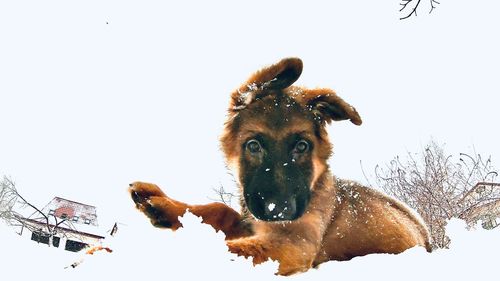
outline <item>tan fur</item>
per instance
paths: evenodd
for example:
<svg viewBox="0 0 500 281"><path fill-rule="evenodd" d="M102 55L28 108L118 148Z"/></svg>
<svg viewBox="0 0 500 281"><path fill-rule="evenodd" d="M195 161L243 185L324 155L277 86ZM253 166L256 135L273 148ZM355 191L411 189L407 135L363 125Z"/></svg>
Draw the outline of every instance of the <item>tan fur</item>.
<svg viewBox="0 0 500 281"><path fill-rule="evenodd" d="M430 252L429 234L421 219L402 203L381 193L350 181L337 180L330 172L327 162L332 153L332 146L329 141L325 126L332 121L348 120L359 126L362 122L356 109L337 96L331 89L308 89L301 87L290 86L302 72L302 62L296 58L283 60L256 73L232 94L228 112L228 120L221 138L221 146L229 166L234 169L237 182L242 188L240 178L245 171L242 160L253 161L242 148L244 143L256 133L263 134L278 142L293 133L300 133L310 140L314 148L311 155L312 176L310 183L311 199L304 214L296 220L281 222L268 222L255 219L249 211L244 200L241 200L242 212L238 213L224 204L190 205L169 198L155 185L139 182L132 184L129 190L138 209L146 214L154 226L175 229L181 227L178 217L189 211L202 218L204 222L225 233L228 247L231 252L248 257L252 257L255 264L263 262L270 258L279 262L278 274L285 275L301 272L330 260L345 260L372 253L398 253L415 246L423 246ZM282 177L278 170L275 176Z"/></svg>

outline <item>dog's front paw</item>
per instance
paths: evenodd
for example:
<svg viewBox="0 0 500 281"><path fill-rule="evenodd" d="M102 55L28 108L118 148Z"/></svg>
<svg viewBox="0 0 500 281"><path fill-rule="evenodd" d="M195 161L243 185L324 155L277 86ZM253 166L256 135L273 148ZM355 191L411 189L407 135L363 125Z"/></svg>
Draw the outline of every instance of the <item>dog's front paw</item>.
<svg viewBox="0 0 500 281"><path fill-rule="evenodd" d="M184 214L186 210L186 206L168 198L159 187L153 184L139 182L135 182L129 185L129 192L131 197L135 204L137 209L144 213L155 227L164 228L170 228L175 230L183 226L178 219L178 217Z"/></svg>
<svg viewBox="0 0 500 281"><path fill-rule="evenodd" d="M148 199L155 196L166 197L165 193L160 189L157 185L148 183L140 182L136 182L129 184L129 192L133 200L136 204L142 204Z"/></svg>
<svg viewBox="0 0 500 281"><path fill-rule="evenodd" d="M226 243L228 247L230 252L246 258L251 257L253 258L253 264L256 265L267 261L269 257L267 253L269 247L262 241L256 238L251 237L247 238L243 238L232 240L227 241Z"/></svg>

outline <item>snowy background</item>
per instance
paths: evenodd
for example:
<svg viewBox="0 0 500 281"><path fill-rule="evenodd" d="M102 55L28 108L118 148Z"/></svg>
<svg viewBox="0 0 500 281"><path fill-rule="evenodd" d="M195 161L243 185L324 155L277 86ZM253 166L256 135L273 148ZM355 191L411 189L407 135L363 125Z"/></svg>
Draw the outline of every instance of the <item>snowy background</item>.
<svg viewBox="0 0 500 281"><path fill-rule="evenodd" d="M2 244L2 274L12 278L35 279L46 276L60 280L70 278L74 280L100 280L105 278L133 280L141 279L166 280L259 280L335 280L346 278L353 280L364 280L368 279L381 280L491 280L497 273L500 246L498 242L499 230L479 230L472 232L464 229L465 224L458 220L452 220L447 227L452 240L451 250L439 250L430 254L422 248L413 248L399 255L381 254L359 257L347 262L330 262L320 265L319 269L312 269L307 272L289 277L275 276L278 264L268 262L253 268L250 260L234 256L224 251L225 247L222 234L216 234L212 228L200 223L196 217L189 215L182 221L186 227L174 233L151 228L145 223L139 222L132 227L123 228L116 238L108 238L107 245L114 249L113 253L98 252L92 256L86 256L78 267L66 269L64 267L82 259L83 255L44 246L34 247L33 242L21 240L4 225L0 225L0 238L2 242L9 241L8 252Z"/></svg>
<svg viewBox="0 0 500 281"><path fill-rule="evenodd" d="M498 127L500 44L497 33L500 20L497 15L500 3L492 0L443 0L430 16L425 2L417 18L399 21L399 1L248 1L244 3L233 1L46 1L0 0L0 175L11 176L20 192L35 205L43 206L56 195L97 206L100 226L109 229L116 220L126 225L114 242L115 253L91 258L74 271L62 270L70 256L60 256L68 252L33 246L31 241L20 241L0 224L1 268L11 275L65 274L79 280L93 274L122 277L189 276L235 279L273 278L275 266L271 263L256 268L226 253L221 238L194 221L191 228L175 233L153 229L134 208L126 192L127 183L137 180L158 183L172 197L192 203L205 203L216 197L213 189L222 185L231 192L234 185L224 166L218 143L230 92L256 70L287 56L297 56L304 60L304 71L297 85L330 87L359 110L364 122L360 128L347 122L334 123L329 129L336 153L331 160L332 171L339 176L364 182L360 161L369 175L376 164L386 163L396 155L419 150L432 138L445 144L449 153L476 151L499 162ZM498 253L498 231L466 233L457 225L451 250L428 255L417 248L399 256L375 255L340 263L332 262L294 279L357 277L395 277L404 274L409 278L453 275L459 277L491 276L493 253Z"/></svg>

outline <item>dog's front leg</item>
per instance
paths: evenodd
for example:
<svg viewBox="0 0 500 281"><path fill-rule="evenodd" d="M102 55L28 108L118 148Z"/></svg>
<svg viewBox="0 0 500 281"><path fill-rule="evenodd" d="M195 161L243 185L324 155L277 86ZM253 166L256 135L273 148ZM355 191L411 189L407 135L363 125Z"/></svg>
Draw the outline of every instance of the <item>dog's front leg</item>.
<svg viewBox="0 0 500 281"><path fill-rule="evenodd" d="M297 236L293 237L283 237L268 235L258 235L231 240L226 242L230 252L246 257L252 257L254 265L264 262L269 259L280 262L277 274L282 275L289 275L300 272L304 272L311 268L316 255L319 242L313 241L308 241Z"/></svg>
<svg viewBox="0 0 500 281"><path fill-rule="evenodd" d="M162 228L168 228L175 230L183 226L179 220L179 216L183 216L187 210L197 216L202 218L202 222L211 225L215 230L224 232L228 240L251 235L252 231L249 226L242 222L240 214L228 206L222 203L212 203L204 205L190 205L170 198L156 185L148 183L138 182L130 184L129 192L138 209L146 215L154 226Z"/></svg>

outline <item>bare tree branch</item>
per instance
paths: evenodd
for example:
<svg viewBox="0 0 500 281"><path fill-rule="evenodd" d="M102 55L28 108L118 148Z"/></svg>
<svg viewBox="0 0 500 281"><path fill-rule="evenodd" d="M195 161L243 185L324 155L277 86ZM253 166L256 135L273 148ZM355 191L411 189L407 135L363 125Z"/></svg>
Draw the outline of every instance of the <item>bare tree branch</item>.
<svg viewBox="0 0 500 281"><path fill-rule="evenodd" d="M364 169L362 162L362 160L360 160L360 166L364 177L367 182L368 186L372 187L372 185L369 178L367 176Z"/></svg>
<svg viewBox="0 0 500 281"><path fill-rule="evenodd" d="M62 224L72 230L76 229L68 219L58 219L54 214L47 214L24 198L18 191L13 180L8 177L4 176L0 184L0 218L6 223L11 226L18 226L22 228L26 228L33 232L42 232L44 234L49 236L49 246L51 246L53 238L59 231ZM31 208L44 222L31 223L28 219L21 215L17 209ZM66 237L66 233L62 230L61 234ZM40 224L43 225L43 230L41 229Z"/></svg>
<svg viewBox="0 0 500 281"><path fill-rule="evenodd" d="M430 0L431 10L430 8L429 14L433 12L432 11L437 7L434 5L439 4L441 3L435 0Z"/></svg>
<svg viewBox="0 0 500 281"><path fill-rule="evenodd" d="M402 20L409 18L413 15L417 16L417 11L419 8L421 4L421 0L401 0L400 5L401 7L399 11L401 13L405 13L407 14L399 19ZM435 0L429 0L430 7L429 14L441 3Z"/></svg>
<svg viewBox="0 0 500 281"><path fill-rule="evenodd" d="M416 4L411 9L410 13L399 19L402 20L406 19L410 17L414 14L416 17L417 15L417 9L420 4L421 0L417 0ZM409 4L410 4L415 0L402 0L402 3L399 4L403 7L400 9L400 13L401 12L407 8Z"/></svg>
<svg viewBox="0 0 500 281"><path fill-rule="evenodd" d="M213 189L214 191L218 196L218 198L213 200L221 202L227 205L231 205L233 199L239 197L233 193L229 192L226 191L222 185L221 184L219 188L215 188Z"/></svg>

